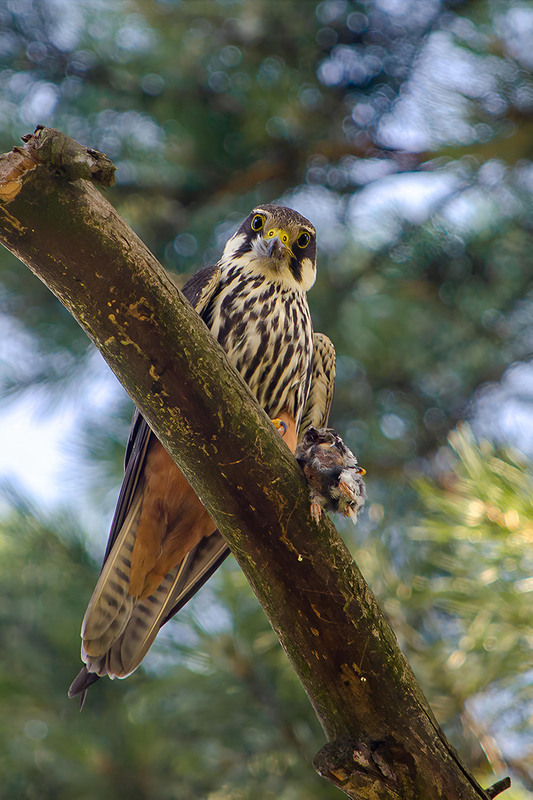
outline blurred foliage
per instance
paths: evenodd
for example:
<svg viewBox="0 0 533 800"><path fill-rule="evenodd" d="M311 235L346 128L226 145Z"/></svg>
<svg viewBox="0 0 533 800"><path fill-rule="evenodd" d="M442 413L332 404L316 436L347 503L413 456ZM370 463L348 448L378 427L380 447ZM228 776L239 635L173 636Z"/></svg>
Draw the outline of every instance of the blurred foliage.
<svg viewBox="0 0 533 800"><path fill-rule="evenodd" d="M234 564L226 568L208 591L199 614L190 609L180 616L180 637L167 637L160 649L160 664L149 674L139 672L120 685L105 681L89 698L80 716L77 703L67 700L66 689L78 667L79 623L98 571L88 557L72 518L54 519L52 525L21 502L0 528L0 622L3 643L0 653L0 706L4 723L1 734L2 796L22 798L115 798L222 798L290 800L301 796L323 798L339 796L337 790L323 782L308 765L323 739L298 678L293 674L245 580Z"/></svg>
<svg viewBox="0 0 533 800"><path fill-rule="evenodd" d="M450 445L440 457L447 465L436 481L423 476L414 480L421 506L413 511L407 537L402 539L403 560L390 558L398 534L397 519L378 521L368 540L360 539L355 555L371 585L384 602L384 606L402 646L432 702L432 706L439 719L448 721L453 740L468 755L468 762L481 768L487 759L496 770L504 770L503 756L530 786L533 776L533 684L531 597L533 590L533 464L517 450L499 453L486 441L477 443L468 425L464 424L450 435ZM370 516L379 516L371 507Z"/></svg>
<svg viewBox="0 0 533 800"><path fill-rule="evenodd" d="M106 195L178 279L217 259L225 241L254 203L279 199L306 214L317 226L320 247L318 285L309 295L316 328L330 334L338 351L338 378L332 420L368 470L369 508L356 530L342 530L381 600L434 708L469 764L503 774L502 756L529 791L506 793L510 800L532 796L530 579L531 573L531 465L516 452L497 452L462 428L451 436L456 455L445 444L449 432L465 417L496 440L505 434L532 453L531 396L525 364L533 349L533 93L531 41L533 6L524 0L122 0L8 0L0 6L0 145L6 151L38 123L52 125L110 156L117 165L117 186ZM78 627L96 571L71 518L45 522L18 501L6 505L3 534L0 701L11 726L4 726L4 772L11 797L84 797L96 789L102 797L222 798L339 796L306 765L322 741L311 712L242 577L228 564L164 636L144 671L118 686L101 681L80 718L63 696L75 671ZM65 481L85 529L96 514L103 538L110 496L115 495L131 406L103 374L81 330L42 285L7 253L0 253L0 387L13 403L37 390L38 405L65 417L69 401L79 414L68 444L72 466ZM495 384L506 372L523 378L502 396ZM520 425L508 423L521 402Z"/></svg>

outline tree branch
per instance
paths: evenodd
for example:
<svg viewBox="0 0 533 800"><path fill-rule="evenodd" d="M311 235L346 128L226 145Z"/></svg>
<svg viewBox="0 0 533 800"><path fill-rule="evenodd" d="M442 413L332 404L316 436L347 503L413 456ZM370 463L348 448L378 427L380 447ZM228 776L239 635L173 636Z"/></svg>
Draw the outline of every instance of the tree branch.
<svg viewBox="0 0 533 800"><path fill-rule="evenodd" d="M330 742L317 755L316 769L351 797L393 800L477 800L489 797L466 770L441 731L388 624L333 525L326 518L318 526L310 519L307 487L294 458L210 334L149 251L89 181L72 178L68 152L80 153L67 138L52 130L40 129L0 162L0 240L46 284L84 328L199 495L243 569L306 690ZM102 156L85 150L83 175L99 175L91 166Z"/></svg>

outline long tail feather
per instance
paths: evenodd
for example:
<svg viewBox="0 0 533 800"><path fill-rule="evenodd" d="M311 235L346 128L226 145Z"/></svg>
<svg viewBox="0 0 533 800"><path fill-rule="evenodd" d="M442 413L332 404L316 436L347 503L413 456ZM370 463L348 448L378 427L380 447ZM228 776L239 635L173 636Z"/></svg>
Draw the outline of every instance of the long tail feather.
<svg viewBox="0 0 533 800"><path fill-rule="evenodd" d="M86 661L86 666L72 684L70 697L83 692L99 676L107 675L113 678L125 678L137 668L148 651L161 627L203 584L230 552L219 532L203 540L172 570L165 577L159 586L148 598L138 599L125 595L120 611L98 638L92 639L87 638L87 633L92 630L93 623L88 610L83 630L82 658ZM99 591L91 613L100 616L99 608L109 594L104 587L96 587ZM116 579L115 572L112 568L106 573L108 581ZM121 547L130 542L127 536L120 540ZM102 627L98 618L94 626L98 631ZM110 617L106 613L106 623Z"/></svg>
<svg viewBox="0 0 533 800"><path fill-rule="evenodd" d="M228 554L228 548L220 534L216 531L213 535L201 541L164 579L156 591L149 597L137 602L121 637L110 650L106 662L106 672L120 678L130 675L141 662L148 651L161 627L180 607L183 597L189 599L203 584L206 579Z"/></svg>
<svg viewBox="0 0 533 800"><path fill-rule="evenodd" d="M82 657L96 658L105 654L114 640L121 635L131 615L134 599L128 593L132 551L142 504L142 496L138 493L113 549L105 563L87 609L82 625Z"/></svg>
<svg viewBox="0 0 533 800"><path fill-rule="evenodd" d="M131 674L141 662L154 640L160 628L174 587L179 577L183 562L168 573L159 586L149 597L137 602L122 635L110 649L106 662L107 672L121 678Z"/></svg>

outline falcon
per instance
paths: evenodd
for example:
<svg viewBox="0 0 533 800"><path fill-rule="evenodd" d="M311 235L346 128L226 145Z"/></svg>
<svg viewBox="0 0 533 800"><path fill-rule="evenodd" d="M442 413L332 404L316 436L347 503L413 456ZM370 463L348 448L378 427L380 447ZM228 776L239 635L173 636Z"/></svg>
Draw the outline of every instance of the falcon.
<svg viewBox="0 0 533 800"><path fill-rule="evenodd" d="M294 210L266 203L254 209L227 243L219 262L196 273L183 288L183 293L210 330L294 453L300 432L311 426L320 427L327 424L332 397L335 368L335 351L328 337L313 332L306 294L316 280L316 230L310 222ZM69 689L69 696L82 695L100 677L125 678L139 666L161 627L195 594L229 554L228 546L193 490L143 418L136 409L125 454L125 474L109 536L102 570L83 620L81 656L84 666Z"/></svg>

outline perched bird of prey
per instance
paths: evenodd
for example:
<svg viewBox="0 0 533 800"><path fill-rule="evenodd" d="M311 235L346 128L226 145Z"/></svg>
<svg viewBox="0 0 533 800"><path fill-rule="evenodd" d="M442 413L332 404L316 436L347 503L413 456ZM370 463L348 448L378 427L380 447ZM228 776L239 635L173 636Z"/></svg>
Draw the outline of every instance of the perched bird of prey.
<svg viewBox="0 0 533 800"><path fill-rule="evenodd" d="M316 279L316 233L312 223L290 208L267 204L254 209L227 243L219 263L202 269L184 286L183 293L212 332L294 453L299 433L311 425L319 427L327 423L332 396L335 367L335 350L327 337L313 332L306 296ZM230 553L220 533L183 475L141 416L136 410L126 450L125 473L107 545L102 570L82 623L82 660L86 663L69 689L70 697L84 692L100 676L125 678L140 664L161 628L197 591Z"/></svg>
<svg viewBox="0 0 533 800"><path fill-rule="evenodd" d="M358 465L356 458L332 428L317 428L310 426L305 432L295 454L310 486L311 514L315 521L320 520L323 510L340 512L349 517L356 523L358 513L364 505L367 494L362 476L367 472Z"/></svg>

